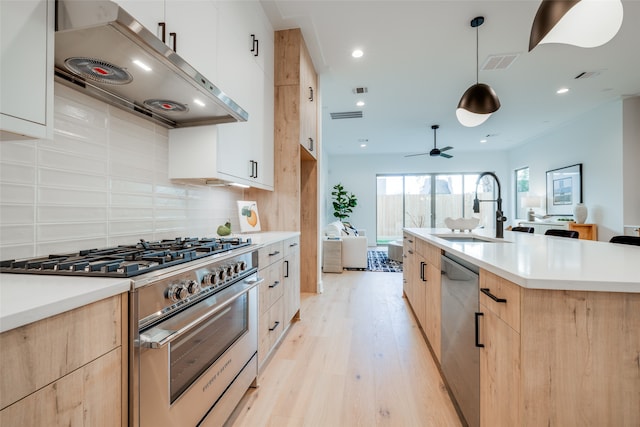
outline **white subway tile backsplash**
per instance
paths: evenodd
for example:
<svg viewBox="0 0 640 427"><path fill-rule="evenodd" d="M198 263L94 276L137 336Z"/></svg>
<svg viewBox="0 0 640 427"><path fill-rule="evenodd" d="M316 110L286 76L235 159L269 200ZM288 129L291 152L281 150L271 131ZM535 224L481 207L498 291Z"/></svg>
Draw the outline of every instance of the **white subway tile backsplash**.
<svg viewBox="0 0 640 427"><path fill-rule="evenodd" d="M35 228L33 224L13 225L6 225L3 223L0 227L0 240L3 246L12 245L22 245L27 244L33 241L34 237Z"/></svg>
<svg viewBox="0 0 640 427"><path fill-rule="evenodd" d="M35 200L35 191L36 187L31 185L22 185L2 182L0 185L1 204L33 204Z"/></svg>
<svg viewBox="0 0 640 427"><path fill-rule="evenodd" d="M107 206L108 200L108 194L106 190L97 191L74 189L64 188L46 187L40 186L38 189L37 204L60 205L68 205L81 207L84 206Z"/></svg>
<svg viewBox="0 0 640 427"><path fill-rule="evenodd" d="M108 216L110 220L118 220L131 219L144 220L149 222L153 220L154 216L154 210L152 207L146 208L122 207L110 207L108 212Z"/></svg>
<svg viewBox="0 0 640 427"><path fill-rule="evenodd" d="M3 141L0 145L0 161L3 163L17 163L30 165L34 163L36 158L36 143L39 141L29 140L24 141Z"/></svg>
<svg viewBox="0 0 640 427"><path fill-rule="evenodd" d="M35 219L34 204L22 205L18 205L0 204L0 217L2 225L15 224L32 224Z"/></svg>
<svg viewBox="0 0 640 427"><path fill-rule="evenodd" d="M153 222L149 221L131 220L133 221L109 221L109 230L110 234L115 235L127 234L128 235L135 234L136 232L142 234L150 234L154 232ZM137 241L136 239L134 243Z"/></svg>
<svg viewBox="0 0 640 427"><path fill-rule="evenodd" d="M210 187L196 183L168 180L168 130L159 126L55 83L55 131L53 140L3 142L0 147L0 259L21 258L138 242L139 239L154 240L191 236L214 236L217 226L231 219L233 228L238 231L236 201L242 199L242 190L226 187Z"/></svg>
<svg viewBox="0 0 640 427"><path fill-rule="evenodd" d="M88 238L86 237L94 238L98 237L107 239L107 224L103 222L78 222L74 223L57 223L45 224L41 223L36 226L36 237L39 242L48 241L74 240Z"/></svg>
<svg viewBox="0 0 640 427"><path fill-rule="evenodd" d="M152 196L132 195L115 193L111 193L111 205L114 207L122 206L123 207L153 207L154 201Z"/></svg>
<svg viewBox="0 0 640 427"><path fill-rule="evenodd" d="M21 164L15 164L0 162L0 182L6 183L35 184L36 180L36 169L34 166Z"/></svg>
<svg viewBox="0 0 640 427"><path fill-rule="evenodd" d="M46 186L60 188L82 188L106 190L108 185L108 178L104 175L80 173L68 171L43 168L39 168L38 179L38 183Z"/></svg>
<svg viewBox="0 0 640 427"><path fill-rule="evenodd" d="M37 205L37 221L40 223L61 223L68 222L72 223L91 222L106 222L108 219L107 213L107 208L103 206L84 206L80 207L74 206L63 206Z"/></svg>

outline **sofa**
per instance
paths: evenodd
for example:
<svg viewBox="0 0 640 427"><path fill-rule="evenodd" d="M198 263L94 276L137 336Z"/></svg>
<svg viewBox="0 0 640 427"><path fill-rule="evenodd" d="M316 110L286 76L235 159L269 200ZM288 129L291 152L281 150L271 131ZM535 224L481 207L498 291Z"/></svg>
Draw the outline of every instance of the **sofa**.
<svg viewBox="0 0 640 427"><path fill-rule="evenodd" d="M363 269L367 269L367 240L363 230L358 230L342 223L339 221L335 221L326 226L324 231L325 237L341 238L341 252L342 268Z"/></svg>

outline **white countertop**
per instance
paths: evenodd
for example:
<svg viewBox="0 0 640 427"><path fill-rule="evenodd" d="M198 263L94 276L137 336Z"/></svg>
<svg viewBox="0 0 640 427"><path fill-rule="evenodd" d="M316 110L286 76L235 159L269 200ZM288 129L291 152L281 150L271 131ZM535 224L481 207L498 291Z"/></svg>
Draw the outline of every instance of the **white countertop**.
<svg viewBox="0 0 640 427"><path fill-rule="evenodd" d="M34 274L0 274L0 333L9 330L68 311L124 292L128 292L131 288L131 278L112 278L61 276ZM245 234L240 236L244 238L250 237L254 243L260 246L299 236L301 232L263 232L265 233Z"/></svg>
<svg viewBox="0 0 640 427"><path fill-rule="evenodd" d="M128 278L112 278L78 277L22 274L0 274L0 333L29 323L49 317L116 295L130 291L132 281Z"/></svg>
<svg viewBox="0 0 640 427"><path fill-rule="evenodd" d="M438 237L437 235L477 236L495 238L495 230L475 230L471 233L453 233L448 229L430 229L408 228L405 231L463 259L526 288L542 289L640 293L640 247L635 246L517 232L505 231L503 240L498 243L466 242L451 242Z"/></svg>

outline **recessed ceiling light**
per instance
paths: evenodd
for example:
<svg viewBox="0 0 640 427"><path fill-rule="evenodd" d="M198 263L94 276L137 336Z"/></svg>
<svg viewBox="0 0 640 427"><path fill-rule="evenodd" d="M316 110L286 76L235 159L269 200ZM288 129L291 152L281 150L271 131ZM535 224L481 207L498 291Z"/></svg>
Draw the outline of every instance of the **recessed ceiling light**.
<svg viewBox="0 0 640 427"><path fill-rule="evenodd" d="M365 102L363 101L359 101L355 104L359 107L361 107L365 105Z"/></svg>
<svg viewBox="0 0 640 427"><path fill-rule="evenodd" d="M487 139L483 139L479 141L483 144L487 142Z"/></svg>
<svg viewBox="0 0 640 427"><path fill-rule="evenodd" d="M569 88L562 88L558 89L556 93L559 94L564 94L568 92L569 92Z"/></svg>
<svg viewBox="0 0 640 427"><path fill-rule="evenodd" d="M134 60L133 63L135 64L143 70L148 72L152 70L150 67L141 61L139 60Z"/></svg>
<svg viewBox="0 0 640 427"><path fill-rule="evenodd" d="M363 56L363 51L359 49L357 49L352 52L352 57L357 58L359 58Z"/></svg>
<svg viewBox="0 0 640 427"><path fill-rule="evenodd" d="M362 148L364 148L368 145L366 144L362 143L364 144L360 144L361 149Z"/></svg>
<svg viewBox="0 0 640 427"><path fill-rule="evenodd" d="M198 99L194 99L194 103L202 107L205 107L205 103Z"/></svg>

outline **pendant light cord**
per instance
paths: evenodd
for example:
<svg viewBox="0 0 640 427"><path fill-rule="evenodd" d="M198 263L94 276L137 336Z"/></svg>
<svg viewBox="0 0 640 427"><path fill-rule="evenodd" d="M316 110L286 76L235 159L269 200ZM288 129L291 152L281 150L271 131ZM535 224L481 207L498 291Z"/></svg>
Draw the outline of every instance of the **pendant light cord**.
<svg viewBox="0 0 640 427"><path fill-rule="evenodd" d="M476 26L476 84L480 83L479 82L479 26Z"/></svg>

